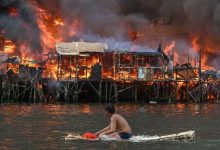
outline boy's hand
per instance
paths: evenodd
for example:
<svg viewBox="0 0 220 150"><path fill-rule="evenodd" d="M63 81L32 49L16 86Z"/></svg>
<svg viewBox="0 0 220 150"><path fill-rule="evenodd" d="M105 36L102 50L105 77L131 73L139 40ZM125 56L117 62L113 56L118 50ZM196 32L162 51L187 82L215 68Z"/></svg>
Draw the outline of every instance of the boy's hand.
<svg viewBox="0 0 220 150"><path fill-rule="evenodd" d="M98 137L100 135L97 131L96 133L93 133Z"/></svg>

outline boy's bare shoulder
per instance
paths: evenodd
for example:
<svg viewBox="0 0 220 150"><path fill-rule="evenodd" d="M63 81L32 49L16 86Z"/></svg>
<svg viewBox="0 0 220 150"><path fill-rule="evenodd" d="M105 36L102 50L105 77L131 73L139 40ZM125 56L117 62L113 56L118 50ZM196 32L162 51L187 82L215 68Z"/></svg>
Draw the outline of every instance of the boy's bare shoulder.
<svg viewBox="0 0 220 150"><path fill-rule="evenodd" d="M111 118L114 119L115 119L122 117L118 114L113 114Z"/></svg>

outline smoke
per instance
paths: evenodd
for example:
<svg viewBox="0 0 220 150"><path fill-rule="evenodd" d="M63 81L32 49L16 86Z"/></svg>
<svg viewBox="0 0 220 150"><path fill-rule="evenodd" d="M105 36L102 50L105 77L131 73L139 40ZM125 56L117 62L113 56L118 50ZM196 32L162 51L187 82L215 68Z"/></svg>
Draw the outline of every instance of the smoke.
<svg viewBox="0 0 220 150"><path fill-rule="evenodd" d="M81 40L90 41L106 41L111 44L111 47L119 46L121 48L127 48L132 47L133 44L138 45L143 48L151 46L151 42L157 40L157 44L165 39L177 39L179 42L184 40L189 43L190 43L192 35L193 36L199 37L198 43L208 56L209 65L212 65L218 69L220 67L218 63L216 63L220 56L214 54L219 52L220 42L220 0L139 0L61 0L32 0L52 14L59 14L60 17L64 19L64 25L62 29L61 35L65 41ZM28 0L8 0L7 6L2 4L7 0L2 0L0 3L2 9L0 19L0 30L4 30L4 36L15 41L24 40L30 44L33 50L41 50L40 32L36 22L36 17ZM14 5L20 11L20 17L18 18L11 17L3 11L8 7ZM80 28L77 32L77 34L71 35L67 34L69 29L72 26L73 20L80 20ZM151 26L152 22L155 18L164 18L165 28L161 27L155 27L155 29ZM143 34L143 36L132 38L129 35L129 29ZM179 53L182 54L182 50L187 48L189 44L185 47L186 48L180 47ZM173 26L173 29L167 30L167 26ZM208 44L209 50L206 50Z"/></svg>
<svg viewBox="0 0 220 150"><path fill-rule="evenodd" d="M9 39L16 43L18 47L19 47L21 43L25 43L30 46L30 48L34 51L40 52L42 49L42 47L40 43L40 31L36 23L36 19L33 11L27 0L2 0L0 4L0 9L7 8L9 9L5 9L0 15L0 30L5 38ZM11 8L16 8L17 12L18 10L19 16L10 16L8 12L10 7Z"/></svg>

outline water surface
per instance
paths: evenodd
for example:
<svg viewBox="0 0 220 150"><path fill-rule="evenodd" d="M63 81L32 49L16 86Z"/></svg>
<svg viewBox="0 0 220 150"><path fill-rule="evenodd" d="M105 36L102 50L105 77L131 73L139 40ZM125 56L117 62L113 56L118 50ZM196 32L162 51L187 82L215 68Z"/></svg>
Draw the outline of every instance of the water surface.
<svg viewBox="0 0 220 150"><path fill-rule="evenodd" d="M150 142L142 143L120 142L110 141L112 142L96 141L65 141L63 137L72 132L77 133L94 132L107 125L109 121L103 109L103 104L85 104L47 105L43 104L33 105L20 105L4 104L0 106L0 149L81 149L152 149L173 149L177 150L194 149L198 150L219 149L220 145L220 105L216 104L194 104L150 105L128 104L117 104L117 111L125 117L131 125L134 135L161 135L175 133L190 130L196 130L196 140L192 142Z"/></svg>

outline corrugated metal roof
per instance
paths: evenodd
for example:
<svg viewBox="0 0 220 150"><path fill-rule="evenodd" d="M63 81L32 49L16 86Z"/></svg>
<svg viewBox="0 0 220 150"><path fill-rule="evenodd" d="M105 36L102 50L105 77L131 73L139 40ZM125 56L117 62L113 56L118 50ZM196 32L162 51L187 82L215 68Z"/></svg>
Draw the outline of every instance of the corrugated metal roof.
<svg viewBox="0 0 220 150"><path fill-rule="evenodd" d="M98 52L103 53L105 49L108 49L108 45L104 43L96 43L80 42L74 42L68 43L58 42L60 43L56 43L56 49L58 53L58 54L63 55L79 55L79 53L84 52Z"/></svg>

